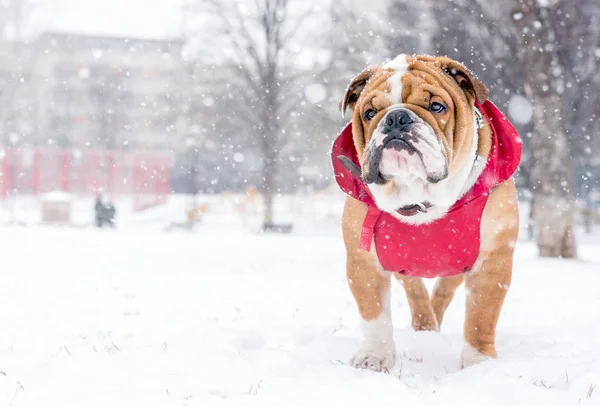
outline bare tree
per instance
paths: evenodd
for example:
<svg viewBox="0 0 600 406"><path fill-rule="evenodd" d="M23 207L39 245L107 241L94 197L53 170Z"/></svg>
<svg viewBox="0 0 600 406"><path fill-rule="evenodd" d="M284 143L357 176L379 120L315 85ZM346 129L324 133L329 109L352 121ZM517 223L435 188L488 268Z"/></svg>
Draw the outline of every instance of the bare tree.
<svg viewBox="0 0 600 406"><path fill-rule="evenodd" d="M557 36L551 18L551 9L555 4L533 0L515 0L516 5L511 15L521 30L519 49L519 55L524 68L524 79L526 92L533 105L534 134L531 145L534 159L534 166L532 172L534 199L532 207L537 236L538 249L541 256L564 257L570 258L576 256L576 242L573 229L575 208L573 194L573 174L568 142L563 121L564 113L561 94L564 90L564 70L559 61Z"/></svg>
<svg viewBox="0 0 600 406"><path fill-rule="evenodd" d="M554 24L559 46L558 52L560 61L565 70L565 88L562 96L564 108L564 118L575 169L575 195L584 203L583 218L586 232L591 232L594 221L594 195L600 188L600 169L599 165L600 137L600 79L599 63L600 59L600 2L593 0L562 0L556 7L551 16Z"/></svg>
<svg viewBox="0 0 600 406"><path fill-rule="evenodd" d="M600 123L596 117L600 112L600 71L597 66L600 59L600 2L593 0L561 0L556 6L550 16L554 26L558 44L558 55L561 65L565 71L565 86L563 97L565 104L565 116L573 152L580 160L587 161L591 154L591 142L594 135L600 133Z"/></svg>
<svg viewBox="0 0 600 406"><path fill-rule="evenodd" d="M262 161L261 176L262 180L261 191L264 198L264 224L268 227L273 221L273 201L277 191L277 176L283 154L287 152L294 136L285 130L304 97L303 86L312 81L313 70L297 68L296 60L304 45L317 43L317 37L307 29L307 21L314 27L314 17L318 15L318 10L307 2L295 2L287 0L261 0L240 2L224 0L197 0L185 7L189 22L193 20L190 16L211 16L212 21L192 22L191 27L202 27L199 31L187 29L189 42L192 48L199 43L197 55L201 55L205 63L208 58L220 67L207 72L215 93L224 93L229 102L226 110L221 110L218 114L227 114L233 125L252 138ZM216 83L215 79L225 77L226 81Z"/></svg>

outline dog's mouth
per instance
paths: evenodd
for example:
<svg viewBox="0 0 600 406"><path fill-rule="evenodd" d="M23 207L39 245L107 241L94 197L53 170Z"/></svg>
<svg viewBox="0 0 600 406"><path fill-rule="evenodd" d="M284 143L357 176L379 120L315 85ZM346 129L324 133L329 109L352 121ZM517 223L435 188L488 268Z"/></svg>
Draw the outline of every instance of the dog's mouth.
<svg viewBox="0 0 600 406"><path fill-rule="evenodd" d="M396 210L397 213L403 216L410 217L414 216L420 213L427 213L429 209L434 206L430 202L426 201L422 202L409 205L403 206ZM345 156L341 155L337 157L337 158L350 172L354 177L358 179L362 179L361 174L361 169L357 165L353 163L351 159Z"/></svg>
<svg viewBox="0 0 600 406"><path fill-rule="evenodd" d="M392 149L398 151L404 150L411 154L418 153L415 147L405 140L401 138L392 138L385 143L383 149Z"/></svg>
<svg viewBox="0 0 600 406"><path fill-rule="evenodd" d="M420 213L427 213L428 209L432 207L433 205L426 201L424 202L418 203L411 205L404 206L396 210L397 213L403 216L409 217L414 216Z"/></svg>
<svg viewBox="0 0 600 406"><path fill-rule="evenodd" d="M420 154L412 144L402 136L395 133L390 133L385 136L380 146L373 148L369 148L367 152L366 167L367 170L364 179L367 184L375 183L381 185L387 183L388 179L381 173L379 169L383 154L385 150L406 151L409 155Z"/></svg>

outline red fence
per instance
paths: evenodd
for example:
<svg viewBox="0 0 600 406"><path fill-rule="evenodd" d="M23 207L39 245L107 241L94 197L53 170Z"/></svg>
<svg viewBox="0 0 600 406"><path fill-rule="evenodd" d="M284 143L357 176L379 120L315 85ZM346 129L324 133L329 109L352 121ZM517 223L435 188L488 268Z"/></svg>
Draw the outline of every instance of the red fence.
<svg viewBox="0 0 600 406"><path fill-rule="evenodd" d="M129 195L133 197L138 210L166 199L171 191L172 155L167 153L151 152L103 151L88 149L26 148L14 148L0 151L0 198L4 199L11 193L22 195L38 195L42 193L59 190L81 196L95 196L100 189L105 190L110 196Z"/></svg>

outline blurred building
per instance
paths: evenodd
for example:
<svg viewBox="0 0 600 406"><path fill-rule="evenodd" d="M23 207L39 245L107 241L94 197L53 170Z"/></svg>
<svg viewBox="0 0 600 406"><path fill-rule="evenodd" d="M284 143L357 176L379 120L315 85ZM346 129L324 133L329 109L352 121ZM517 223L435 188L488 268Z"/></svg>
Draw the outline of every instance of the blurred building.
<svg viewBox="0 0 600 406"><path fill-rule="evenodd" d="M15 125L13 143L42 146L51 145L62 147L87 147L105 149L156 149L165 150L174 148L181 140L183 136L179 123L182 105L181 95L184 87L184 66L181 56L182 41L109 37L56 33L43 33L26 46L28 63L22 79L26 104L20 108L26 110L26 125Z"/></svg>
<svg viewBox="0 0 600 406"><path fill-rule="evenodd" d="M34 90L29 81L32 74L31 69L28 63L32 58L31 48L12 42L0 42L0 142L6 145L17 144L23 137L31 138L35 130L34 121L31 117L31 110L34 106L36 95Z"/></svg>

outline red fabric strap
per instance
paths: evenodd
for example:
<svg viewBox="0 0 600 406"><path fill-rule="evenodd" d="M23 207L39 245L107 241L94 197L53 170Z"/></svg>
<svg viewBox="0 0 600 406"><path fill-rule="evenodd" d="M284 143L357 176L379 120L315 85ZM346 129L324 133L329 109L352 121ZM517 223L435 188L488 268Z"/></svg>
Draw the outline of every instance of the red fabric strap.
<svg viewBox="0 0 600 406"><path fill-rule="evenodd" d="M360 248L365 251L370 251L371 245L373 239L374 229L381 212L382 211L375 206L368 206L368 210L363 223L360 241Z"/></svg>

